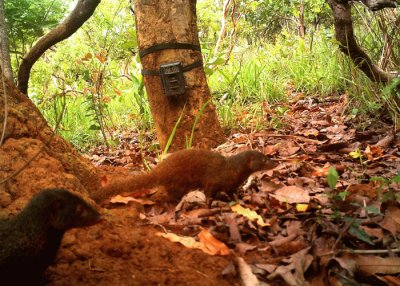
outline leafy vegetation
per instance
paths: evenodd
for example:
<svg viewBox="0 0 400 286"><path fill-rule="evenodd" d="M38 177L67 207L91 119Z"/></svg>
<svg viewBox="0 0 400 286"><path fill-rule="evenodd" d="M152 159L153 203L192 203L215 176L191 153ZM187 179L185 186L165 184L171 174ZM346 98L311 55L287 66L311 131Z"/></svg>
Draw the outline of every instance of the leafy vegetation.
<svg viewBox="0 0 400 286"><path fill-rule="evenodd" d="M393 119L399 118L398 80L384 88L369 81L338 49L332 25L332 18L328 5L322 0L292 1L238 1L234 13L231 7L226 18L222 17L223 1L202 0L197 3L198 24L203 54L206 62L205 69L222 124L226 129L239 128L251 124L252 129L279 128L282 123L278 116L266 122L267 112L266 107L278 110L282 102L314 96L323 97L347 94L347 111L353 118L390 111ZM78 147L83 148L102 142L114 143L113 130L128 129L151 130L153 125L140 71L133 13L124 1L102 1L94 15L77 33L48 52L34 67L31 78L29 94L52 125L61 112L65 113L60 125L59 133ZM61 20L67 12L69 2L45 1L38 5L28 0L6 2L7 19L10 24L10 35L13 55L23 54L32 42ZM400 65L400 48L395 44L399 39L392 21L398 20L398 13L387 11L375 13L367 12L355 3L354 18L360 43L371 55L374 60L390 70L398 70ZM386 39L392 39L390 55L381 52L388 44ZM223 20L226 27L225 34L220 31Z"/></svg>

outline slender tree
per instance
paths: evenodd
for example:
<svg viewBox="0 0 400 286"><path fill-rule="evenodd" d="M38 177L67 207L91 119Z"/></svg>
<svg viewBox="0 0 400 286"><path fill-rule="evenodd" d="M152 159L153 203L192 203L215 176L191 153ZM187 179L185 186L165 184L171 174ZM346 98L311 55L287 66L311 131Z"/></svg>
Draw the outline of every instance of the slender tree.
<svg viewBox="0 0 400 286"><path fill-rule="evenodd" d="M0 50L1 62L0 64L6 78L10 80L13 80L13 73L11 65L8 36L7 32L7 28L5 19L4 4L4 0L0 0Z"/></svg>

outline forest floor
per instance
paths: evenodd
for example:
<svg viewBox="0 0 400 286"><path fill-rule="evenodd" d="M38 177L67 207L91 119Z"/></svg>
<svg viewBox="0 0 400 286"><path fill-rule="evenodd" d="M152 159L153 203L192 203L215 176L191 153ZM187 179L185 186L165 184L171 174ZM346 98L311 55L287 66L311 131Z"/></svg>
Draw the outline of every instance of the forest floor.
<svg viewBox="0 0 400 286"><path fill-rule="evenodd" d="M280 162L273 170L256 172L237 193L236 206L227 202L215 202L211 209L187 203L176 216L164 206L154 205L147 199L119 197L103 206L104 222L88 228L66 232L57 260L45 274L49 285L241 285L242 279L248 279L246 285L360 285L400 285L400 259L398 255L400 248L400 173L400 137L391 124L375 119L368 121L342 114L347 103L346 95L324 99L308 98L287 104L285 113L277 114L272 107L264 106L269 121L279 125L279 131L269 130L232 133L227 143L216 149L226 156L247 149L258 149ZM97 149L87 156L108 177L144 170L141 146L135 134L127 132L121 135L121 145L115 150ZM157 161L153 153L147 151L145 159L151 164ZM338 173L337 177L330 167L334 167ZM186 242L185 246L171 240Z"/></svg>

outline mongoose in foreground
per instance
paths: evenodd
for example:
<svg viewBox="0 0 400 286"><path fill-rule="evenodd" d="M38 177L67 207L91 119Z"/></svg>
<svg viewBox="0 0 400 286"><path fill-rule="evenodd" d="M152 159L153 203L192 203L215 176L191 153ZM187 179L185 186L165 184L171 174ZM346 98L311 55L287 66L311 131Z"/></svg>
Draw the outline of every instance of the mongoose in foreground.
<svg viewBox="0 0 400 286"><path fill-rule="evenodd" d="M19 214L10 219L0 221L0 285L37 285L44 271L53 261L59 248L64 232L72 228L81 227L92 225L100 221L100 214L92 207L82 199L75 195L63 189L49 189L36 194Z"/></svg>
<svg viewBox="0 0 400 286"><path fill-rule="evenodd" d="M188 191L198 188L203 188L207 199L214 198L217 193L224 192L229 195L246 180L251 173L264 169L270 169L276 166L275 162L267 158L263 153L256 151L245 151L229 157L225 157L219 153L203 149L191 149L174 152L152 170L148 172L114 180L99 189L91 196L95 201L99 203L110 197L118 194L131 192L146 188L150 189L157 186L163 187L168 194L169 201L176 201L182 198Z"/></svg>

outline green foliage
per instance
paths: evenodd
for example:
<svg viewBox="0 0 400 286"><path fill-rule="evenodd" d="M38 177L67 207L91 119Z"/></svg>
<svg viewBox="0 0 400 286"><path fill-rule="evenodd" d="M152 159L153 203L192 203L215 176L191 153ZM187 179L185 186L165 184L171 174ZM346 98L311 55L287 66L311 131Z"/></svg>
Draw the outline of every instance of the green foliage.
<svg viewBox="0 0 400 286"><path fill-rule="evenodd" d="M392 200L392 201L396 201L400 202L400 193L395 191L391 189L389 187L392 185L396 185L399 186L400 184L400 170L397 175L390 179L388 179L381 177L375 177L371 178L371 181L377 183L379 192L382 193L383 189L385 188L389 188L383 195L382 196L382 201L385 202ZM395 189L394 186L393 189Z"/></svg>
<svg viewBox="0 0 400 286"><path fill-rule="evenodd" d="M349 234L350 234L362 241L363 241L371 245L375 245L374 244L368 234L361 228L360 229L361 224L361 220L350 218L352 217L344 217L344 221L350 224L349 228L348 229Z"/></svg>
<svg viewBox="0 0 400 286"><path fill-rule="evenodd" d="M41 1L29 0L9 0L4 1L6 22L7 26L11 53L19 56L25 54L27 51L38 38L42 36L52 28L57 25L66 14L69 5L69 1L55 0L45 0Z"/></svg>
<svg viewBox="0 0 400 286"><path fill-rule="evenodd" d="M336 185L339 177L339 175L337 171L334 167L330 167L327 174L327 180L328 184L331 189L336 189Z"/></svg>
<svg viewBox="0 0 400 286"><path fill-rule="evenodd" d="M364 115L377 114L382 107L387 107L395 114L399 97L398 88L399 83L396 79L386 88L370 82L339 50L334 37L331 12L324 0L282 1L236 1L236 12L231 15L232 10L228 10L225 38L215 55L214 50L221 27L223 0L202 0L197 2L198 25L206 72L212 93L212 101L216 106L223 128L250 128L254 130L266 128L280 128L285 122L285 106L280 106L282 102L308 96L340 95L347 93L349 99L348 112L355 119ZM127 128L147 131L154 128L140 70L134 16L124 0L113 1L105 0L99 6L89 21L70 38L48 51L34 67L31 76L29 93L51 125L55 124L57 116L64 111L65 115L60 123L60 134L78 146L85 148L111 138L114 131ZM51 7L52 0L36 4L29 0L17 1L6 2L9 7L21 5L20 12L13 11L15 25L23 25L25 16L36 22L19 30L42 28L22 35L18 29L11 32L16 42L30 44L43 32L61 21L69 3ZM398 37L388 24L379 20L384 18L371 13L354 13L355 24L359 26L366 21L372 24L366 29L356 29L357 37L367 49L371 49L373 59L378 62L381 51L380 27L386 27L388 37ZM388 62L389 67L398 70L400 45L392 45L393 60ZM51 12L52 20L39 25L38 5ZM306 34L303 39L298 34L298 26L303 15ZM238 21L233 34L231 16ZM362 155L356 158L362 163ZM228 43L233 43L232 52ZM305 6L301 15L301 4ZM30 2L32 9L25 4Z"/></svg>

